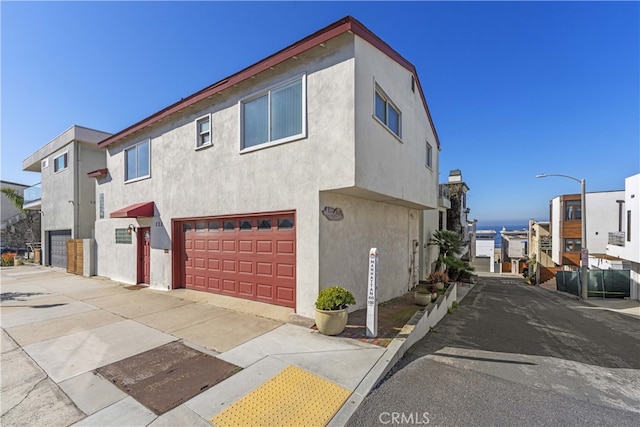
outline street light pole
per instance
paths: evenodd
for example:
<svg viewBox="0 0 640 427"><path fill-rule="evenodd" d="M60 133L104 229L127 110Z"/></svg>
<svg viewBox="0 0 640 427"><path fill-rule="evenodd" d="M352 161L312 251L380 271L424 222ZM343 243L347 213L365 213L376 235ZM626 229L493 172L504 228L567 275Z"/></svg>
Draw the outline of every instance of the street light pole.
<svg viewBox="0 0 640 427"><path fill-rule="evenodd" d="M588 255L587 240L586 217L586 183L585 179L578 179L567 175L557 174L546 174L542 174L536 175L536 178L543 178L551 176L557 176L571 179L580 183L581 185L581 249L580 264L581 272L581 297L584 301L588 299Z"/></svg>

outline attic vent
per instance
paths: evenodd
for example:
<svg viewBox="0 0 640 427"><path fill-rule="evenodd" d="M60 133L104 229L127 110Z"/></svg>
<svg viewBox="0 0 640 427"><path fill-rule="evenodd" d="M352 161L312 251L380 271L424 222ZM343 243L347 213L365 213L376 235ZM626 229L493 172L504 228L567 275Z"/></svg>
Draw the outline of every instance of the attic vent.
<svg viewBox="0 0 640 427"><path fill-rule="evenodd" d="M49 163L49 159L47 158L46 158L41 161L41 168L43 168L43 169L48 167Z"/></svg>
<svg viewBox="0 0 640 427"><path fill-rule="evenodd" d="M415 79L412 75L411 80L411 88L412 92L416 93L415 92Z"/></svg>

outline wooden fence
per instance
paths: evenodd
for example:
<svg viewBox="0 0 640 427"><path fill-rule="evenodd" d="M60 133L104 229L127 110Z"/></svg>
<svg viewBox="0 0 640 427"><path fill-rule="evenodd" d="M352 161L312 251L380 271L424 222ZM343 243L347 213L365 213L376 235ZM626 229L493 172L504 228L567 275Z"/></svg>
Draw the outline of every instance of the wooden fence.
<svg viewBox="0 0 640 427"><path fill-rule="evenodd" d="M67 242L67 272L72 273L78 275L83 275L83 239L68 239Z"/></svg>

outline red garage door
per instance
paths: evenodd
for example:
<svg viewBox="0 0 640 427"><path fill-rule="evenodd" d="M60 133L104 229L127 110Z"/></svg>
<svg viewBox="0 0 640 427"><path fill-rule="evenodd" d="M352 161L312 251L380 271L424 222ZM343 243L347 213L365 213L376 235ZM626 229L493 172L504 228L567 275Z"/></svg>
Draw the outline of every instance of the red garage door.
<svg viewBox="0 0 640 427"><path fill-rule="evenodd" d="M215 218L181 221L180 228L182 235L182 252L181 266L182 287L248 299L295 308L296 266L294 213L228 218Z"/></svg>

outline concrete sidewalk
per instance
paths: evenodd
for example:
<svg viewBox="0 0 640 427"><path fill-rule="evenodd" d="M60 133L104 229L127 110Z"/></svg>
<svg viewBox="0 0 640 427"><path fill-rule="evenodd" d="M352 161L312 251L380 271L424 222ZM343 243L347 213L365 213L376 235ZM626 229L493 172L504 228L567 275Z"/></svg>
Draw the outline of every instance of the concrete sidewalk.
<svg viewBox="0 0 640 427"><path fill-rule="evenodd" d="M122 284L99 278L86 278L43 267L26 266L2 269L2 301L1 310L2 344L1 422L3 426L16 425L184 426L245 424L249 413L277 412L277 403L291 409L291 401L275 402L272 397L265 409L265 400L270 393L290 399L315 387L317 396L324 396L319 403L311 398L298 399L294 410L283 410L264 420L273 423L294 421L280 417L295 415L314 424L343 425L366 394L402 355L407 336L386 348L351 339L325 336L312 329L313 320L296 316L291 309L184 289L162 292ZM184 380L190 372L168 377L182 366L165 367L159 351L177 351L186 360L207 360L215 366L223 365L231 375L205 384L196 393L166 412L152 410L121 389L132 390L140 383L150 390L160 390L163 383ZM169 398L180 399L181 387L170 388ZM109 372L129 373L117 379L104 377Z"/></svg>

